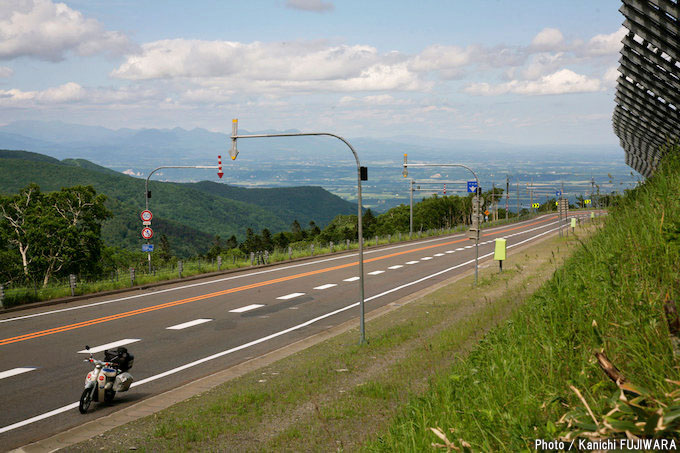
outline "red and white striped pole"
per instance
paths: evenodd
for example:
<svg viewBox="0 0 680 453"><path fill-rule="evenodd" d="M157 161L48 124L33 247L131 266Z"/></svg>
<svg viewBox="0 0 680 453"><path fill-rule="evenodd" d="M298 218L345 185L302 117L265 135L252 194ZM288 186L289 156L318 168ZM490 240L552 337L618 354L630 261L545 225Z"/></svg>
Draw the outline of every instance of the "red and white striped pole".
<svg viewBox="0 0 680 453"><path fill-rule="evenodd" d="M223 174L222 168L221 155L218 155L218 172L217 174L220 179L221 179L224 173Z"/></svg>

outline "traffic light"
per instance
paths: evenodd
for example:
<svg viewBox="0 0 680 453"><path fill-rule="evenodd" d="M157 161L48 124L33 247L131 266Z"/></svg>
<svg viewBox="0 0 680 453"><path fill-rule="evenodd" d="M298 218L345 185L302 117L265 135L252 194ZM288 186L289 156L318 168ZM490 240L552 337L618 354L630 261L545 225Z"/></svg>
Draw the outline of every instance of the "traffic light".
<svg viewBox="0 0 680 453"><path fill-rule="evenodd" d="M407 164L407 154L404 154L403 169L403 170L402 174L405 179L408 175Z"/></svg>
<svg viewBox="0 0 680 453"><path fill-rule="evenodd" d="M238 119L233 119L232 122L232 133L231 137L232 145L229 151L230 156L232 160L235 160L238 154L237 145L237 141L236 137L238 134Z"/></svg>

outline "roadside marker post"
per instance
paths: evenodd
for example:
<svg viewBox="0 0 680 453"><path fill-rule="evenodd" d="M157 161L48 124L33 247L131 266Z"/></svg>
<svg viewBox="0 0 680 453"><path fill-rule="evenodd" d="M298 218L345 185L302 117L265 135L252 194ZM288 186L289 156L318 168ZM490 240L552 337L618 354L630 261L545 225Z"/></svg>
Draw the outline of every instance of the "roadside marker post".
<svg viewBox="0 0 680 453"><path fill-rule="evenodd" d="M0 308L4 308L4 304L3 303L5 295L4 288L4 287L1 283L0 286Z"/></svg>
<svg viewBox="0 0 680 453"><path fill-rule="evenodd" d="M576 225L576 219L577 218L573 217L571 219L571 224L572 232L574 232Z"/></svg>
<svg viewBox="0 0 680 453"><path fill-rule="evenodd" d="M503 262L506 258L506 239L502 238L496 238L495 241L494 260L499 261L500 271L502 273L502 268Z"/></svg>

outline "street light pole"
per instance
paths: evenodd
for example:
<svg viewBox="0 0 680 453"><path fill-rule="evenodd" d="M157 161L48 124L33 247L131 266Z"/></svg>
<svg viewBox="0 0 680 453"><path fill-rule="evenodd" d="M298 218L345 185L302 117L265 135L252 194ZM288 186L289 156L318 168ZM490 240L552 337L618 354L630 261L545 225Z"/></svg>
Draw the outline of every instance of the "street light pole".
<svg viewBox="0 0 680 453"><path fill-rule="evenodd" d="M361 187L362 175L366 180L366 168L361 166L357 152L347 140L340 136L330 133L325 132L295 133L256 134L242 135L238 135L238 122L235 118L232 123L232 147L230 150L230 155L233 161L238 154L237 145L237 139L250 138L300 137L305 136L327 136L335 138L343 142L350 150L355 158L357 170L358 221L359 261L359 268L360 278L359 282L360 290L360 344L366 343L365 328L365 309L364 304L365 300L364 279L363 244L362 207L362 185Z"/></svg>
<svg viewBox="0 0 680 453"><path fill-rule="evenodd" d="M150 172L146 179L145 186L145 209L149 211L149 192L148 188L149 182L150 177L157 171L161 169L170 168L178 168L201 169L219 169L221 170L219 166L161 166L156 168ZM148 265L149 275L151 272L151 252L147 252L148 254ZM147 239L147 244L149 244L149 239ZM219 173L219 174L221 178L221 173Z"/></svg>
<svg viewBox="0 0 680 453"><path fill-rule="evenodd" d="M410 184L410 207L409 228L409 239L412 239L413 229L413 199L414 185L414 181L415 180L411 179Z"/></svg>
<svg viewBox="0 0 680 453"><path fill-rule="evenodd" d="M476 192L480 187L478 178L475 172L469 167L465 165L461 164L408 164L407 161L406 155L404 155L404 162L403 164L404 170L403 174L405 178L407 175L407 167L457 167L464 168L471 172L475 179L477 186ZM476 286L478 282L478 268L479 248L478 250L479 242L479 229L475 236L475 250L476 254L475 259L475 278L474 282ZM479 227L479 208L478 210L478 229ZM479 194L476 193L476 196L479 197Z"/></svg>

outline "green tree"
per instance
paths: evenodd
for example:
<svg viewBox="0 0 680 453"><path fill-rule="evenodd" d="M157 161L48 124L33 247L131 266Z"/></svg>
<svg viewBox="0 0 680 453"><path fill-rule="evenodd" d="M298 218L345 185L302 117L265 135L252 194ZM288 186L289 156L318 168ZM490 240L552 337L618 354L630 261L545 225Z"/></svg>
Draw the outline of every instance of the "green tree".
<svg viewBox="0 0 680 453"><path fill-rule="evenodd" d="M209 259L214 259L224 251L222 243L221 238L218 234L214 238L212 246L206 254L206 258Z"/></svg>
<svg viewBox="0 0 680 453"><path fill-rule="evenodd" d="M162 233L160 240L159 248L158 257L162 262L167 264L172 258L173 256L171 251L171 247L168 239L166 235Z"/></svg>

